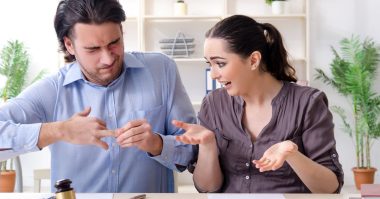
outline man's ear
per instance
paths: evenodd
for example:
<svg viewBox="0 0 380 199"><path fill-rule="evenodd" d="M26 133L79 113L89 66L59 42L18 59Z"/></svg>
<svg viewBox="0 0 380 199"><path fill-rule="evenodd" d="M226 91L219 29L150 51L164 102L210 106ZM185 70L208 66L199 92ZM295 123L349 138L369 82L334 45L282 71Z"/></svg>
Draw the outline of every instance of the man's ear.
<svg viewBox="0 0 380 199"><path fill-rule="evenodd" d="M68 52L72 55L76 54L73 52L75 52L74 49L74 45L71 39L70 38L65 36L63 39L64 39L64 44Z"/></svg>
<svg viewBox="0 0 380 199"><path fill-rule="evenodd" d="M251 53L250 58L251 70L255 70L256 69L260 66L261 58L261 53L259 51L255 51Z"/></svg>

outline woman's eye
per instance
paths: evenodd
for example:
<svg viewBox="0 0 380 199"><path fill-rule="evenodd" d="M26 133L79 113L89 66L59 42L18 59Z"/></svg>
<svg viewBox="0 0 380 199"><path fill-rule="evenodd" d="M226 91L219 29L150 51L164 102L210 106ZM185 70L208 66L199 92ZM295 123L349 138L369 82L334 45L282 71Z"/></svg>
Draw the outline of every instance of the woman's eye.
<svg viewBox="0 0 380 199"><path fill-rule="evenodd" d="M220 62L216 63L221 69L223 67L227 64L225 63L218 63Z"/></svg>

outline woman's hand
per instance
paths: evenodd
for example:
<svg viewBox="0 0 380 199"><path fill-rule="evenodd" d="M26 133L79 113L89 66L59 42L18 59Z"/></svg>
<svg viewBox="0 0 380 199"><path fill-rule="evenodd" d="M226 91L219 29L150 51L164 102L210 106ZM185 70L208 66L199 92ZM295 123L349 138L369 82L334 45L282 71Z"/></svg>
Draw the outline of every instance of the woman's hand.
<svg viewBox="0 0 380 199"><path fill-rule="evenodd" d="M205 144L215 143L215 136L213 132L200 125L195 124L191 124L176 120L173 120L172 123L175 126L181 128L185 130L185 133L176 137L176 140L182 142L186 144L191 144L193 145L200 144L207 145Z"/></svg>
<svg viewBox="0 0 380 199"><path fill-rule="evenodd" d="M270 170L276 170L282 166L288 157L298 151L298 146L294 143L291 141L287 140L276 144L272 146L264 152L263 156L258 160L254 160L252 161L260 171L261 172L267 171Z"/></svg>

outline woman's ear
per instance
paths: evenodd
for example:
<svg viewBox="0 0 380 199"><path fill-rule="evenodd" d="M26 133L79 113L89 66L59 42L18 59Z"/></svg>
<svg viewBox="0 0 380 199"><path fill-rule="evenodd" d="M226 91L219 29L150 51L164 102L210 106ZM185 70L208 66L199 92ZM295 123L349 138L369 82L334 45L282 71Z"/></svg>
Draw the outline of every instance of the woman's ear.
<svg viewBox="0 0 380 199"><path fill-rule="evenodd" d="M261 58L261 53L259 51L255 51L251 53L250 58L251 70L255 70L256 69L260 66Z"/></svg>
<svg viewBox="0 0 380 199"><path fill-rule="evenodd" d="M76 54L74 52L74 45L72 41L69 37L65 37L63 38L64 40L64 44L68 52L72 55Z"/></svg>

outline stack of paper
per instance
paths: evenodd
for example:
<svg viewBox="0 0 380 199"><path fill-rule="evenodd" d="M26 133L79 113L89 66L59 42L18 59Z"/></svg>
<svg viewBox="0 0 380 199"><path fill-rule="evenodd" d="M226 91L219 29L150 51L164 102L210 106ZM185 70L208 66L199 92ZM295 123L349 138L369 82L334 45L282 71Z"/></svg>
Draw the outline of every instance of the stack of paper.
<svg viewBox="0 0 380 199"><path fill-rule="evenodd" d="M362 198L369 199L380 199L380 184L362 184L361 187L361 194Z"/></svg>

